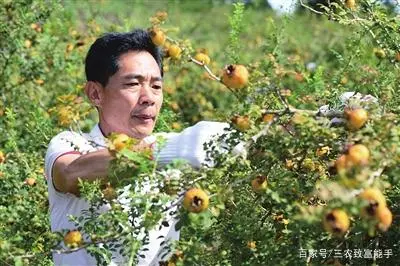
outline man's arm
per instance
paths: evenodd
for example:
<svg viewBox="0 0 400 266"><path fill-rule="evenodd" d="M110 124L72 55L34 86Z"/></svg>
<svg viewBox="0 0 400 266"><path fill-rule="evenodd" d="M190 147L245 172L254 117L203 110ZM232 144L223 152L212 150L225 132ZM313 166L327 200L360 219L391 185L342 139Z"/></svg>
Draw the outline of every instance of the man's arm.
<svg viewBox="0 0 400 266"><path fill-rule="evenodd" d="M164 165L169 163L176 159L183 159L189 162L190 165L197 168L201 167L205 162L206 154L203 144L211 140L214 135L225 133L224 128L230 126L226 123L206 121L202 121L191 127L187 128L179 133L167 133L163 134L167 139L166 145L159 150L156 148L155 155L160 165ZM67 153L58 157L53 165L51 175L53 179L53 184L56 189L61 192L79 195L78 182L78 178L85 180L92 181L98 179L102 179L105 181L108 174L109 163L113 158L108 149L104 149L83 155ZM138 151L151 144L142 143L137 145Z"/></svg>
<svg viewBox="0 0 400 266"><path fill-rule="evenodd" d="M109 164L113 157L107 149L97 151L88 153L84 155L76 154L66 154L58 157L53 166L52 173L54 187L59 191L65 193L71 193L79 196L78 178L89 181L93 181L97 179L104 179L107 177Z"/></svg>

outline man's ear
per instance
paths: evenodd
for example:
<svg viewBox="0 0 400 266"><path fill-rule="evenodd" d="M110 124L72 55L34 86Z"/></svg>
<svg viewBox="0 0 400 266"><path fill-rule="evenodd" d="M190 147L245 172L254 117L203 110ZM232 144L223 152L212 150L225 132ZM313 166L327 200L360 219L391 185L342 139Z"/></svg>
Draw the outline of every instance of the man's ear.
<svg viewBox="0 0 400 266"><path fill-rule="evenodd" d="M92 104L97 107L100 107L103 100L103 88L101 84L97 82L91 81L87 81L84 89L87 96Z"/></svg>

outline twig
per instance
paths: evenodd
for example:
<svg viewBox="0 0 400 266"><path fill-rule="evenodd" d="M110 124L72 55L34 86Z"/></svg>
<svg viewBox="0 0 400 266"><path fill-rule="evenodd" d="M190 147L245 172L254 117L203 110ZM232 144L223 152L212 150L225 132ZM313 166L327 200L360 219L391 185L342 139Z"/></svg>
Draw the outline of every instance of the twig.
<svg viewBox="0 0 400 266"><path fill-rule="evenodd" d="M163 209L162 212L166 212L168 211L179 204L181 203L182 198L186 192L186 190L183 190L177 194L177 199L169 206ZM189 186L190 184L190 186L197 182L206 178L206 176L202 176L190 181Z"/></svg>
<svg viewBox="0 0 400 266"><path fill-rule="evenodd" d="M285 108L287 111L290 110L289 105L285 98L282 95L277 87L275 87L275 90L277 94L279 99L281 102L285 107Z"/></svg>
<svg viewBox="0 0 400 266"><path fill-rule="evenodd" d="M323 15L324 13L320 11L318 11L305 4L304 4L302 0L300 0L301 7L302 6L307 9L308 9L313 12L320 15Z"/></svg>
<svg viewBox="0 0 400 266"><path fill-rule="evenodd" d="M236 91L235 91L222 82L222 80L211 71L207 65L197 60L190 56L189 57L189 61L193 62L198 65L203 67L213 80L215 80L219 82L229 89L235 96L237 98L240 100L240 98ZM167 36L167 40L176 44L179 44L179 42Z"/></svg>
<svg viewBox="0 0 400 266"><path fill-rule="evenodd" d="M179 44L179 42L173 39L168 36L166 36L166 38L167 40L176 44Z"/></svg>
<svg viewBox="0 0 400 266"><path fill-rule="evenodd" d="M385 48L381 41L379 40L369 26L363 23L360 23L370 34L377 44L383 49ZM379 21L376 20L374 15L371 11L371 14L372 20L374 24L379 26L386 34L386 36L390 38L391 36L386 27L381 24L381 21L377 20ZM394 64L395 68L399 69L399 66L396 64ZM367 4L369 8L373 8L372 7L369 3L365 3ZM353 15L354 17L354 14Z"/></svg>
<svg viewBox="0 0 400 266"><path fill-rule="evenodd" d="M131 248L132 248L130 256L128 265L130 266L134 265L134 261L135 255L136 252L134 252L135 248L134 250L134 242L132 242Z"/></svg>
<svg viewBox="0 0 400 266"><path fill-rule="evenodd" d="M67 254L75 252L85 248L91 245L103 243L113 240L115 240L122 236L122 234L118 234L116 235L115 235L111 238L109 238L101 239L97 241L87 242L76 248L70 249L52 249L50 252L58 254ZM139 227L131 227L134 229L139 229ZM129 234L129 232L126 233Z"/></svg>
<svg viewBox="0 0 400 266"><path fill-rule="evenodd" d="M330 110L327 112L322 113L318 110L314 110L298 109L293 107L289 107L289 110L268 110L264 109L261 111L265 114L273 114L282 115L286 113L301 113L310 115L318 117L326 117L330 118L337 117L343 117L343 111L334 110Z"/></svg>
<svg viewBox="0 0 400 266"><path fill-rule="evenodd" d="M269 129L273 123L274 122L277 120L277 117L274 117L274 119L266 124L261 131L260 131L255 135L252 137L251 136L251 140L254 144L261 136L263 136L267 134Z"/></svg>
<svg viewBox="0 0 400 266"><path fill-rule="evenodd" d="M197 60L190 56L189 57L189 61L193 62L198 65L203 67L206 71L211 77L212 79L217 81L224 85L227 89L228 88L239 100L240 98L236 91L231 88L222 82L221 78L220 78L213 73L212 72L208 67L207 65Z"/></svg>
<svg viewBox="0 0 400 266"><path fill-rule="evenodd" d="M366 186L371 186L378 177L381 176L386 167L386 165L382 165L384 166L380 168L372 173L369 178L365 183L368 185ZM365 190L363 189L358 189L356 190L355 190L350 193L350 197L354 197L358 195Z"/></svg>
<svg viewBox="0 0 400 266"><path fill-rule="evenodd" d="M258 133L245 142L241 142L234 147L232 151L234 155L233 158L234 159L241 157L245 159L247 156L248 151L251 145L257 141L260 137L267 134L270 127L277 119L277 117L274 117L274 119L266 124Z"/></svg>
<svg viewBox="0 0 400 266"><path fill-rule="evenodd" d="M264 114L268 114L283 115L285 112L285 110L269 110L263 109L262 112Z"/></svg>
<svg viewBox="0 0 400 266"><path fill-rule="evenodd" d="M199 61L190 56L189 57L189 61L191 61L197 64L198 65L202 66L213 79L217 81L222 83L221 80L222 79L218 77L214 74L212 72L205 63Z"/></svg>
<svg viewBox="0 0 400 266"><path fill-rule="evenodd" d="M195 63L200 66L202 66L213 79L219 82L221 82L221 79L214 74L212 72L206 64L195 59L193 57L189 56L189 61L191 61ZM175 40L167 36L167 40L176 44L179 44L178 41Z"/></svg>

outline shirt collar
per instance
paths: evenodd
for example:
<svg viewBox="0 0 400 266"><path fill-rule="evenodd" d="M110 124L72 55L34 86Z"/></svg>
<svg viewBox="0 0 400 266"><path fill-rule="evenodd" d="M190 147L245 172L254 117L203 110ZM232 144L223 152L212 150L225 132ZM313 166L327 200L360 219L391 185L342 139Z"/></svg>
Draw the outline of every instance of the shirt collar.
<svg viewBox="0 0 400 266"><path fill-rule="evenodd" d="M93 142L100 146L106 146L106 139L101 130L98 123L92 129L90 133L89 134L90 137Z"/></svg>

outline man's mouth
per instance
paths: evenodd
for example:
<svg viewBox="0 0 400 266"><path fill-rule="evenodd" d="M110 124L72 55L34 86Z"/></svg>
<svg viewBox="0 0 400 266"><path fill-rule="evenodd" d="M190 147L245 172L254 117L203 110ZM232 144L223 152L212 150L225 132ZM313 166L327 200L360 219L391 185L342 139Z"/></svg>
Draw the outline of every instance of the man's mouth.
<svg viewBox="0 0 400 266"><path fill-rule="evenodd" d="M155 119L155 116L150 114L136 114L138 115L133 115L133 119L134 117L135 119L143 122L144 123L153 123Z"/></svg>

